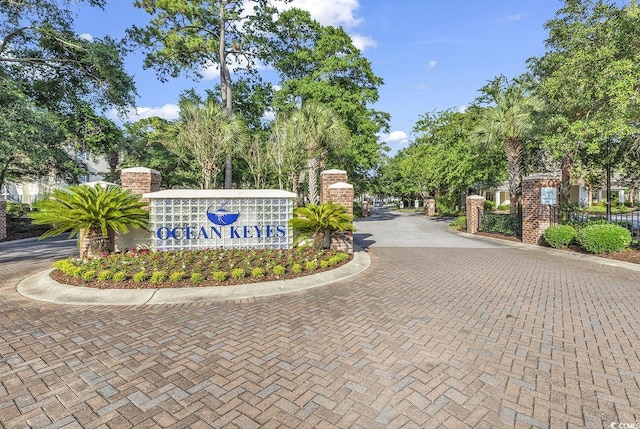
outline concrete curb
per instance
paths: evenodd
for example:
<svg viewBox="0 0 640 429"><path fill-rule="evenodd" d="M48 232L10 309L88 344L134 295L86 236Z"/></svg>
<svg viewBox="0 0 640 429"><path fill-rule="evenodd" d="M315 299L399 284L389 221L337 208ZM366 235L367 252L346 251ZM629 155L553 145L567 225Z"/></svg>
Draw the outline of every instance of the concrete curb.
<svg viewBox="0 0 640 429"><path fill-rule="evenodd" d="M372 260L366 252L359 250L354 253L352 261L336 269L290 280L273 281L226 287L161 288L155 289L100 289L62 284L50 278L49 274L52 270L47 270L26 278L17 285L17 292L26 297L34 300L60 304L81 305L125 305L130 306L145 305L178 304L200 302L212 302L270 296L300 291L325 285L349 278L362 272L370 266Z"/></svg>
<svg viewBox="0 0 640 429"><path fill-rule="evenodd" d="M502 240L498 238L488 237L461 232L449 227L453 231L459 235L470 238L500 243L504 245L521 249L521 250L535 252L551 255L558 257L562 257L578 259L588 262L636 271L640 271L640 264L637 264L600 257L595 255L584 254L558 249L557 249L507 240Z"/></svg>

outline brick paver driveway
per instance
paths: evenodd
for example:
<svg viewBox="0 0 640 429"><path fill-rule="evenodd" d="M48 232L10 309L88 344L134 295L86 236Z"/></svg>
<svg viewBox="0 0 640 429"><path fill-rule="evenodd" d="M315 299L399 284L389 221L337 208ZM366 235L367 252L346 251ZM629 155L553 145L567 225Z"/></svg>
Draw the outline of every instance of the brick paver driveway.
<svg viewBox="0 0 640 429"><path fill-rule="evenodd" d="M489 244L449 234L444 224L416 216L392 216L385 212L358 224L357 237L373 258L372 267L356 278L296 294L239 302L133 307L59 306L26 300L13 291L17 280L38 267L18 261L0 265L0 422L7 427L292 427L417 427L534 427L545 428L610 427L611 423L633 423L640 420L639 272L542 251Z"/></svg>

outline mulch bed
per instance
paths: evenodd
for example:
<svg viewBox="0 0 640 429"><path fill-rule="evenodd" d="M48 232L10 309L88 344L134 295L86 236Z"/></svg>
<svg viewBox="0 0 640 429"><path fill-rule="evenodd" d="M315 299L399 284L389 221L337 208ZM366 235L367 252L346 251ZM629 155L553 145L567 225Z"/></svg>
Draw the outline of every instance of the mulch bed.
<svg viewBox="0 0 640 429"><path fill-rule="evenodd" d="M640 250L636 249L626 249L620 252L598 254L596 255L588 252L584 250L577 245L573 245L563 249L558 249L560 250L596 256L608 259L631 263L640 264ZM508 236L500 234L483 232L478 232L477 235L499 239L515 242L522 242L521 239L514 236Z"/></svg>
<svg viewBox="0 0 640 429"><path fill-rule="evenodd" d="M60 283L75 286L81 286L102 289L154 289L175 288L198 287L225 287L262 282L282 280L288 280L333 270L349 262L352 258L339 263L325 269L319 268L311 272L305 270L299 274L287 273L283 275L277 276L273 274L269 274L259 278L247 277L240 279L229 279L223 282L219 282L207 280L199 284L195 284L189 279L185 279L177 282L165 281L160 284L154 284L149 281L139 282L135 282L131 279L121 282L91 280L87 282L80 278L73 277L65 274L58 270L54 270L50 273L50 277Z"/></svg>

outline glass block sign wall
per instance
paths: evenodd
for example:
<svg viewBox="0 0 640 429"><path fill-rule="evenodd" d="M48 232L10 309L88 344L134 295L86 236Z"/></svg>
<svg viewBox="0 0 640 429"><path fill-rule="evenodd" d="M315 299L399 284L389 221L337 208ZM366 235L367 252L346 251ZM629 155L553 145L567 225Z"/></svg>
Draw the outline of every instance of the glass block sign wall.
<svg viewBox="0 0 640 429"><path fill-rule="evenodd" d="M296 195L290 192L274 190L169 190L144 194L143 198L149 199L151 246L153 250L209 249L216 248L236 248L285 249L292 246L293 234L288 222L293 216Z"/></svg>

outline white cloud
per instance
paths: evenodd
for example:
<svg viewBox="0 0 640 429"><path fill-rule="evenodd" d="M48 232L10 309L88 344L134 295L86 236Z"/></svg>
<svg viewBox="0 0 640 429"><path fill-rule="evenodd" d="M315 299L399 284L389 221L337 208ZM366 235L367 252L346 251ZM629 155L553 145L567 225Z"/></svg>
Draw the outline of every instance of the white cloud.
<svg viewBox="0 0 640 429"><path fill-rule="evenodd" d="M84 33L77 36L81 39L88 40L86 41L93 42L94 39L92 35L88 33Z"/></svg>
<svg viewBox="0 0 640 429"><path fill-rule="evenodd" d="M434 60L430 60L427 65L429 69L432 69L436 67L437 63L438 62Z"/></svg>
<svg viewBox="0 0 640 429"><path fill-rule="evenodd" d="M276 115L274 110L270 109L268 109L263 115L261 119L266 122L270 122L274 120L275 120Z"/></svg>
<svg viewBox="0 0 640 429"><path fill-rule="evenodd" d="M353 42L354 46L363 52L366 48L371 47L377 47L377 42L370 37L355 33L350 35Z"/></svg>
<svg viewBox="0 0 640 429"><path fill-rule="evenodd" d="M523 15L521 14L515 14L504 17L499 21L501 22L511 22L520 21L523 17Z"/></svg>
<svg viewBox="0 0 640 429"><path fill-rule="evenodd" d="M315 20L324 25L336 26L337 27L342 26L346 28L351 28L357 26L362 20L355 17L354 13L359 7L359 0L294 0L284 8L286 9L294 7L308 11Z"/></svg>
<svg viewBox="0 0 640 429"><path fill-rule="evenodd" d="M394 131L389 134L379 134L379 141L386 143L396 143L403 144L408 142L408 136L406 132L402 131Z"/></svg>
<svg viewBox="0 0 640 429"><path fill-rule="evenodd" d="M468 106L466 105L462 105L457 107L457 112L461 113L465 113L468 108Z"/></svg>
<svg viewBox="0 0 640 429"><path fill-rule="evenodd" d="M179 106L172 104L166 104L159 107L150 107L138 106L134 109L130 109L125 115L125 119L132 122L142 119L153 117L159 117L168 120L175 120L179 118ZM116 120L120 120L122 119L114 109L112 109L106 115L109 119Z"/></svg>
<svg viewBox="0 0 640 429"><path fill-rule="evenodd" d="M427 85L423 83L419 83L414 86L415 89L421 91L425 91L429 89L428 85Z"/></svg>

